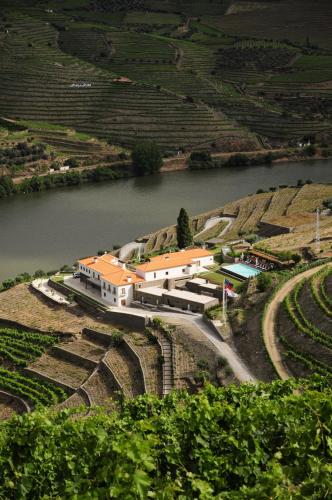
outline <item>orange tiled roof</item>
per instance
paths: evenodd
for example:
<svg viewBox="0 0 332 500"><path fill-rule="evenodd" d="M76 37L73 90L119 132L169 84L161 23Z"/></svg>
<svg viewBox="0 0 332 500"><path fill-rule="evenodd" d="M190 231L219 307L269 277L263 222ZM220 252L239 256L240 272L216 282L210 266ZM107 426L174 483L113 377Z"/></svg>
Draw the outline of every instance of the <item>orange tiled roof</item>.
<svg viewBox="0 0 332 500"><path fill-rule="evenodd" d="M100 274L102 279L107 282L111 283L113 285L118 286L141 282L145 280L141 278L134 273L126 269L119 266L118 261L113 255L109 254L105 254L101 256L95 256L86 258L78 261L80 264L87 267L92 270Z"/></svg>
<svg viewBox="0 0 332 500"><path fill-rule="evenodd" d="M196 249L187 250L171 253L161 255L151 258L150 261L140 265L135 268L144 272L153 271L176 267L186 265L192 264L196 260L200 258L205 257L212 256L213 254L207 250L199 248L194 248Z"/></svg>

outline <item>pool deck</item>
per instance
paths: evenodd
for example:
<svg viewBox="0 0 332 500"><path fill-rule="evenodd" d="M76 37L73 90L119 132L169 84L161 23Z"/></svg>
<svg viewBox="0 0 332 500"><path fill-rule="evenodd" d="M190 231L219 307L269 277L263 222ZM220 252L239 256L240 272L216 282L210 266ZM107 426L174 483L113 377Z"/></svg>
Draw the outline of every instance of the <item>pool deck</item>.
<svg viewBox="0 0 332 500"><path fill-rule="evenodd" d="M245 280L254 277L258 275L263 271L247 264L240 262L241 263L236 263L227 265L221 267L221 270L227 273L228 273L236 278L244 279ZM245 271L248 270L248 272Z"/></svg>

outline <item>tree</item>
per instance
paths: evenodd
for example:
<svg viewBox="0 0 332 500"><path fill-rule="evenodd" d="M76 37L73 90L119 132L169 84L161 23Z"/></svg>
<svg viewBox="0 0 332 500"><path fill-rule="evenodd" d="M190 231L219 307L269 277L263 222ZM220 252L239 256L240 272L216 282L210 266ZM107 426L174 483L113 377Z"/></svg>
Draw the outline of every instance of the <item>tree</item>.
<svg viewBox="0 0 332 500"><path fill-rule="evenodd" d="M155 143L151 142L142 142L135 145L132 152L132 161L134 166L135 172L139 175L144 175L157 173L160 169L163 163L161 154L159 148Z"/></svg>
<svg viewBox="0 0 332 500"><path fill-rule="evenodd" d="M185 248L193 244L193 237L191 232L189 218L187 213L185 209L181 208L177 221L177 240L179 248Z"/></svg>
<svg viewBox="0 0 332 500"><path fill-rule="evenodd" d="M271 287L272 283L272 278L270 274L266 273L262 273L258 275L257 280L257 289L262 292L265 291Z"/></svg>
<svg viewBox="0 0 332 500"><path fill-rule="evenodd" d="M2 188L2 193L5 191L7 195L8 196L14 193L15 191L15 187L13 183L13 180L8 176L4 176L0 177L0 185Z"/></svg>
<svg viewBox="0 0 332 500"><path fill-rule="evenodd" d="M79 161L77 159L73 158L70 158L66 160L65 165L71 167L69 168L74 168L79 166Z"/></svg>

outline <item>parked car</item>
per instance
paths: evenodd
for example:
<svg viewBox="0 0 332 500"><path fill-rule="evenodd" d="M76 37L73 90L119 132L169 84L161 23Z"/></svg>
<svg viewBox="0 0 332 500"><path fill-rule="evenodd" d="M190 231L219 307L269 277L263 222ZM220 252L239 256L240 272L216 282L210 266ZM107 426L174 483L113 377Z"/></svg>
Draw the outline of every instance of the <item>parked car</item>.
<svg viewBox="0 0 332 500"><path fill-rule="evenodd" d="M73 275L74 278L80 278L80 272L74 272Z"/></svg>

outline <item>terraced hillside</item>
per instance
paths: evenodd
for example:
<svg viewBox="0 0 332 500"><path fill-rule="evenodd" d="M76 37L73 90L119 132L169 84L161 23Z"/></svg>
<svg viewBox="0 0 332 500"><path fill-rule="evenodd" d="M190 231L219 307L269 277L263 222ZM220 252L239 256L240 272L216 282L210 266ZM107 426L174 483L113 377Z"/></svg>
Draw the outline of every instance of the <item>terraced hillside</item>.
<svg viewBox="0 0 332 500"><path fill-rule="evenodd" d="M112 69L103 70L84 60L64 53L58 46L66 43L52 26L23 15L11 20L11 27L5 37L0 55L2 69L0 85L1 92L0 113L7 117L41 121L68 126L92 135L106 137L115 143L130 146L136 141L142 139L153 139L163 148L173 149L198 145L215 141L223 134L223 121L205 106L191 103L178 96L157 88L140 83L131 85L114 82L116 74ZM76 53L74 39L80 48L79 56L84 56L84 42L90 48L86 30L76 30L74 35L80 34L83 38L83 45L77 37L65 32L66 37L70 37L71 52ZM150 40L150 45L154 48L154 40Z"/></svg>
<svg viewBox="0 0 332 500"><path fill-rule="evenodd" d="M203 233L201 233L205 223L210 219L217 217L231 217L232 222L222 237L225 242L234 240L253 233L260 234L263 239L254 245L255 247L273 251L301 250L304 246L315 250L316 221L315 212L317 208L324 209L323 202L332 198L332 185L326 184L314 184L309 183L300 186L273 188L273 191L264 192L248 196L225 205L217 209L196 216L191 219L191 226L193 234L198 234L197 240L204 241L217 237L225 228L225 221L219 222ZM176 229L174 225L160 230L141 238L145 245L144 254L150 254L164 248L176 246ZM328 211L321 215L320 219L321 235L321 250L328 255L331 254L332 232L332 219ZM267 230L262 230L260 225L265 222L283 226L299 224L295 232L274 236Z"/></svg>
<svg viewBox="0 0 332 500"><path fill-rule="evenodd" d="M240 234L259 232L261 222L273 223L282 226L300 224L294 233L271 236L267 230L262 232L265 239L255 245L257 248L275 250L295 250L306 246L314 249L315 241L315 220L314 213L317 208L323 209L323 202L332 196L332 185L306 184L302 186L282 188L278 190L249 196L240 200L227 204L223 209L224 214L236 216L236 220L227 234L227 239L234 238ZM321 220L321 249L327 252L331 250L332 224L330 215L322 215Z"/></svg>
<svg viewBox="0 0 332 500"><path fill-rule="evenodd" d="M6 2L3 16L0 20L0 115L32 122L37 121L73 129L93 137L106 138L109 143L130 148L137 141L147 139L155 141L165 151L173 153L181 149L207 148L215 151L252 150L273 145L295 145L307 137L326 145L331 141L331 100L332 60L328 29L331 12L330 2L318 0L310 18L307 0L301 10L299 0L280 0L280 10L274 2L202 1L181 1L155 0L119 2L98 0L94 2L66 0L60 3L47 1L35 2L29 9L21 2ZM93 144L74 144L67 138L49 134L48 143L73 156L80 149L82 158L95 148ZM267 15L270 20L257 33L257 20L263 22ZM287 26L292 26L292 33L286 37Z"/></svg>
<svg viewBox="0 0 332 500"><path fill-rule="evenodd" d="M175 388L187 388L195 392L201 383L200 364L204 363L206 376L216 381L218 355L213 346L198 329L185 322L177 322L172 326L160 321L153 322L152 327L142 331L133 331L129 329L116 327L102 319L94 320L78 306L58 306L30 289L27 285L19 285L0 294L0 323L6 326L0 326L0 415L6 418L15 411L22 412L36 405L56 405L62 408L85 406L84 412L88 412L96 405L106 406L111 411L124 399L129 399L145 393L162 397Z"/></svg>
<svg viewBox="0 0 332 500"><path fill-rule="evenodd" d="M67 394L64 389L48 381L38 380L29 373L26 367L37 359L45 355L44 352L59 341L59 337L40 332L32 332L19 327L13 328L0 325L0 379L1 407L0 418L6 418L15 410L20 412L25 411L37 405L53 405L67 398Z"/></svg>
<svg viewBox="0 0 332 500"><path fill-rule="evenodd" d="M289 370L296 376L306 376L312 373L320 373L328 377L332 377L332 267L328 265L308 279L301 281L286 298L278 313L278 336L281 350Z"/></svg>

